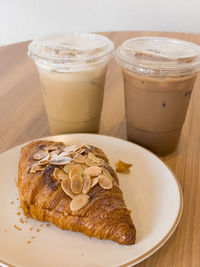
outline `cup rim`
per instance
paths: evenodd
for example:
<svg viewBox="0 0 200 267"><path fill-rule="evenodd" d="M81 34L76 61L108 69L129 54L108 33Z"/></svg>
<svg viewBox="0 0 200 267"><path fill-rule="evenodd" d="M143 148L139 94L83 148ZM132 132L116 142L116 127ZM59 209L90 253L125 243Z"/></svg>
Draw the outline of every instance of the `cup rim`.
<svg viewBox="0 0 200 267"><path fill-rule="evenodd" d="M48 66L53 65L53 66L60 65L68 67L71 66L77 67L75 66L83 67L85 66L94 62L95 63L103 64L104 61L108 61L114 54L114 43L110 39L105 36L98 34L88 33L68 32L56 33L38 38L32 41L28 46L28 56L35 61L36 64L40 64ZM44 45L50 44L55 45L54 42L55 40L52 38L58 38L61 37L71 37L77 39L81 38L85 40L91 41L96 40L103 43L102 51L93 55L87 55L80 58L76 58L70 57L65 56L65 57L57 55L47 55L42 52L37 50L38 45Z"/></svg>
<svg viewBox="0 0 200 267"><path fill-rule="evenodd" d="M170 38L163 37L149 36L144 36L142 37L138 37L129 39L123 42L116 50L115 58L118 63L123 67L128 70L140 73L146 74L150 74L165 75L170 72L174 72L174 74L178 75L182 72L186 74L191 74L200 70L200 46L196 44L182 40ZM184 44L184 45L194 49L194 50L198 51L196 54L196 61L192 63L173 65L165 64L167 63L159 64L150 64L142 62L138 62L132 58L131 59L125 54L123 50L125 46L126 46L128 42L142 40L151 40L149 39L153 39L161 41L167 41L174 42L177 44Z"/></svg>

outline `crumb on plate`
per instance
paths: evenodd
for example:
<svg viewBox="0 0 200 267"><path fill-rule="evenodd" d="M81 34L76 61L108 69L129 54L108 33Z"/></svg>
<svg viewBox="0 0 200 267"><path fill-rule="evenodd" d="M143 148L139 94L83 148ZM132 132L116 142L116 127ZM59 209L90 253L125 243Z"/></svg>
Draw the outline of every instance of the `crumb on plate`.
<svg viewBox="0 0 200 267"><path fill-rule="evenodd" d="M20 231L23 230L21 228L16 225L14 225L14 228Z"/></svg>
<svg viewBox="0 0 200 267"><path fill-rule="evenodd" d="M16 187L20 187L19 186L17 178L13 179L15 180Z"/></svg>
<svg viewBox="0 0 200 267"><path fill-rule="evenodd" d="M23 225L24 222L22 218L20 218L20 221Z"/></svg>
<svg viewBox="0 0 200 267"><path fill-rule="evenodd" d="M116 168L115 171L119 173L123 173L128 174L130 173L130 169L129 169L132 165L133 164L126 163L120 160L115 164Z"/></svg>

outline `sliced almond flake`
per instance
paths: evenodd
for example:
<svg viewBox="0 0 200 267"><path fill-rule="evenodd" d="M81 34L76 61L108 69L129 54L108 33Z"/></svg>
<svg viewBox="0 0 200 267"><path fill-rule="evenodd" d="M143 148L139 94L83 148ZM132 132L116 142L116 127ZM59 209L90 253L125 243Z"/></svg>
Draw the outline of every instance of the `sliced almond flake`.
<svg viewBox="0 0 200 267"><path fill-rule="evenodd" d="M52 145L51 146L47 146L44 148L46 152L47 151L53 151L57 150L57 147Z"/></svg>
<svg viewBox="0 0 200 267"><path fill-rule="evenodd" d="M84 145L82 144L78 146L77 146L75 150L73 151L75 152L79 150L84 148Z"/></svg>
<svg viewBox="0 0 200 267"><path fill-rule="evenodd" d="M78 148L74 150L74 151L70 154L74 156L75 155L81 151L82 149L83 148L79 147Z"/></svg>
<svg viewBox="0 0 200 267"><path fill-rule="evenodd" d="M77 152L81 154L85 152L85 148L82 148Z"/></svg>
<svg viewBox="0 0 200 267"><path fill-rule="evenodd" d="M95 162L88 158L86 158L85 163L88 165L86 166L92 167L90 166L95 166L99 165L95 163Z"/></svg>
<svg viewBox="0 0 200 267"><path fill-rule="evenodd" d="M77 154L78 153L83 154L81 153L85 152L85 148L84 147L80 147L74 151L73 154Z"/></svg>
<svg viewBox="0 0 200 267"><path fill-rule="evenodd" d="M98 163L100 162L100 158L96 157L93 153L89 152L88 154L88 158L93 161L93 162Z"/></svg>
<svg viewBox="0 0 200 267"><path fill-rule="evenodd" d="M56 180L61 181L59 180L63 180L69 177L68 176L63 170L62 170L58 168L55 168L53 173L53 177L54 176Z"/></svg>
<svg viewBox="0 0 200 267"><path fill-rule="evenodd" d="M99 163L97 163L88 158L86 158L85 163L89 166L101 166L105 163L103 159L100 159Z"/></svg>
<svg viewBox="0 0 200 267"><path fill-rule="evenodd" d="M69 153L70 154L74 152L77 148L77 145L71 145L73 146L68 146L63 149L63 151Z"/></svg>
<svg viewBox="0 0 200 267"><path fill-rule="evenodd" d="M85 194L81 194L73 198L70 204L70 208L72 211L76 211L79 210L87 204L89 200L89 196Z"/></svg>
<svg viewBox="0 0 200 267"><path fill-rule="evenodd" d="M89 191L91 187L91 179L89 175L84 175L83 178L83 184L82 193L87 194Z"/></svg>
<svg viewBox="0 0 200 267"><path fill-rule="evenodd" d="M102 188L107 189L111 189L113 185L112 183L112 179L111 181L110 178L104 175L99 175L98 178L99 184Z"/></svg>
<svg viewBox="0 0 200 267"><path fill-rule="evenodd" d="M101 174L101 168L97 166L92 166L90 167L89 167L86 169L84 171L85 174L91 176L92 177L97 176Z"/></svg>
<svg viewBox="0 0 200 267"><path fill-rule="evenodd" d="M36 152L33 156L34 159L36 160L40 160L47 156L48 154L48 152L43 150L40 150Z"/></svg>
<svg viewBox="0 0 200 267"><path fill-rule="evenodd" d="M74 161L78 163L85 163L85 157L79 153L75 154L75 156L73 157L73 161Z"/></svg>
<svg viewBox="0 0 200 267"><path fill-rule="evenodd" d="M72 158L70 157L62 157L59 155L55 156L57 155L54 155L49 162L50 164L55 165L64 165L72 161Z"/></svg>
<svg viewBox="0 0 200 267"><path fill-rule="evenodd" d="M40 162L47 161L50 159L50 154L48 153L44 158L40 160Z"/></svg>
<svg viewBox="0 0 200 267"><path fill-rule="evenodd" d="M50 158L50 154L46 154L48 155L46 156L37 163L39 165L44 165L48 164Z"/></svg>
<svg viewBox="0 0 200 267"><path fill-rule="evenodd" d="M75 174L77 174L82 175L83 171L83 167L81 165L77 164L73 166L69 173L69 176L71 180L73 176Z"/></svg>
<svg viewBox="0 0 200 267"><path fill-rule="evenodd" d="M75 162L71 162L67 164L66 164L63 169L63 171L67 174L69 174L70 171L75 164Z"/></svg>
<svg viewBox="0 0 200 267"><path fill-rule="evenodd" d="M57 155L61 152L58 148L57 150L51 151L50 154L51 158L55 156L56 155Z"/></svg>
<svg viewBox="0 0 200 267"><path fill-rule="evenodd" d="M63 152L62 152L58 155L61 157L65 157L70 155L72 155L65 151Z"/></svg>
<svg viewBox="0 0 200 267"><path fill-rule="evenodd" d="M85 148L91 149L89 148L91 147L85 144L81 144L81 145L77 147L74 151L75 153L80 152L78 153L83 153L85 150Z"/></svg>
<svg viewBox="0 0 200 267"><path fill-rule="evenodd" d="M75 173L71 179L71 188L72 192L76 194L80 194L82 190L83 186L83 180L82 176L76 173L76 175Z"/></svg>
<svg viewBox="0 0 200 267"><path fill-rule="evenodd" d="M39 161L38 164L40 166L44 166L48 164L50 162L46 160L47 161L41 161L43 162Z"/></svg>
<svg viewBox="0 0 200 267"><path fill-rule="evenodd" d="M102 158L99 158L98 166L102 166L105 162Z"/></svg>
<svg viewBox="0 0 200 267"><path fill-rule="evenodd" d="M74 153L77 154L75 153L80 153L81 154L85 152L87 148L90 149L90 147L87 147L89 146L82 144L84 145L82 145L77 149L76 150Z"/></svg>
<svg viewBox="0 0 200 267"><path fill-rule="evenodd" d="M40 166L37 164L33 164L29 172L30 173L36 173L37 171L41 171L45 169L44 167Z"/></svg>
<svg viewBox="0 0 200 267"><path fill-rule="evenodd" d="M63 190L69 197L73 199L76 195L72 192L71 187L71 180L68 178L64 179L66 180L62 180L61 185L61 186Z"/></svg>
<svg viewBox="0 0 200 267"><path fill-rule="evenodd" d="M95 186L99 181L98 182L98 177L96 177L92 179L91 182L91 188Z"/></svg>
<svg viewBox="0 0 200 267"><path fill-rule="evenodd" d="M86 144L82 144L82 146L87 148L90 149L91 149L91 146L90 146Z"/></svg>
<svg viewBox="0 0 200 267"><path fill-rule="evenodd" d="M103 168L102 169L103 175L105 175L107 177L112 181L113 179L112 175L110 173L107 169Z"/></svg>

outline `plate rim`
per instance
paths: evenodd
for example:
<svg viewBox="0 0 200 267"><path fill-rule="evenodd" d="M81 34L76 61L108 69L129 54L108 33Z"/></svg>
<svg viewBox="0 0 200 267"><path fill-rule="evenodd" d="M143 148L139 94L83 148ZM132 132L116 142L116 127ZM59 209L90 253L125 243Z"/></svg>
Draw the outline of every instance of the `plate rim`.
<svg viewBox="0 0 200 267"><path fill-rule="evenodd" d="M112 139L116 139L123 142L126 142L139 148L146 151L148 153L155 157L164 164L164 165L171 173L177 185L178 190L180 199L179 209L175 220L168 233L162 238L163 239L148 251L142 255L126 263L119 265L119 267L126 267L133 266L148 258L161 248L169 239L172 235L176 229L180 221L182 215L183 209L183 195L181 186L179 180L171 168L168 166L166 164L161 158L149 150L135 143L118 137L106 135L99 134L83 133L68 133L70 134L66 134L47 136L43 137L34 139L32 139L26 142L13 147L7 150L0 154L0 158L3 154L7 153L12 150L17 148L22 147L30 142L39 140L50 139L71 135L71 136L75 135L77 136L84 135L88 136L89 135L101 138L102 137L104 137ZM0 259L0 263L5 265L6 266L11 267L15 267L17 266Z"/></svg>

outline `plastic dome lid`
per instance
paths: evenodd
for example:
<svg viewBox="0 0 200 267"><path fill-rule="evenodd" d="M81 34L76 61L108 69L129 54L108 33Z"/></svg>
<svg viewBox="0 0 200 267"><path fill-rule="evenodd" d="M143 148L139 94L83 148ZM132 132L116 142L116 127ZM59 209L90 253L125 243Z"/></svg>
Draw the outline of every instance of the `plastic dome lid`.
<svg viewBox="0 0 200 267"><path fill-rule="evenodd" d="M139 72L144 74L173 75L177 75L181 73L187 74L199 71L200 61L200 47L192 43L180 40L168 38L152 37L140 37L127 40L117 49L117 54L116 56L117 60L121 66L127 69L135 72Z"/></svg>
<svg viewBox="0 0 200 267"><path fill-rule="evenodd" d="M94 34L88 33L63 33L47 36L33 41L29 44L28 51L28 55L34 60L36 64L40 65L43 67L52 69L57 70L66 71L83 70L97 66L97 65L106 63L110 58L113 54L114 46L113 42L106 37L101 35Z"/></svg>

